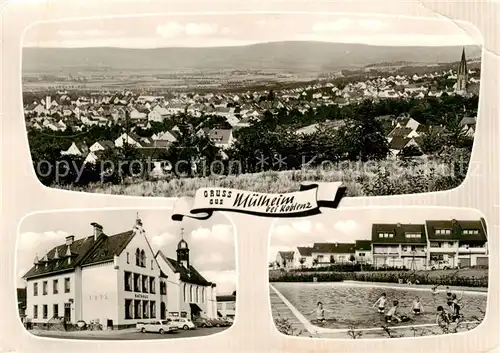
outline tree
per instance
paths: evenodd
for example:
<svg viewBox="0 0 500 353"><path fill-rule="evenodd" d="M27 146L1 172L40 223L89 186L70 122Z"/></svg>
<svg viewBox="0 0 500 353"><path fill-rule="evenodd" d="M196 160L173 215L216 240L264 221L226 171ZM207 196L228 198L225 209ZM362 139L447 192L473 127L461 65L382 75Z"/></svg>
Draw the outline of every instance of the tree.
<svg viewBox="0 0 500 353"><path fill-rule="evenodd" d="M410 145L403 148L403 149L398 155L398 157L403 158L413 157L422 156L423 153L422 152L419 147L414 145Z"/></svg>
<svg viewBox="0 0 500 353"><path fill-rule="evenodd" d="M356 258L355 259L355 255L351 254L349 258L350 263L351 262L355 262Z"/></svg>
<svg viewBox="0 0 500 353"><path fill-rule="evenodd" d="M437 152L440 151L443 146L444 141L435 129L430 128L426 133L422 134L420 147L425 154L432 154Z"/></svg>
<svg viewBox="0 0 500 353"><path fill-rule="evenodd" d="M313 266L317 266L319 262L318 259L319 258L314 258L312 262L313 264Z"/></svg>
<svg viewBox="0 0 500 353"><path fill-rule="evenodd" d="M301 257L299 260L299 262L302 268L304 267L305 259L306 258Z"/></svg>

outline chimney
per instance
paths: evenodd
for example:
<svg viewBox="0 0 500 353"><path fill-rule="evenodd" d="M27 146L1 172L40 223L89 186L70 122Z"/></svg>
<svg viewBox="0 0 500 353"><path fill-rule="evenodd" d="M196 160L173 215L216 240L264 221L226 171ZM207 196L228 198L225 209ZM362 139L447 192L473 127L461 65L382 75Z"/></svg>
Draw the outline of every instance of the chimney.
<svg viewBox="0 0 500 353"><path fill-rule="evenodd" d="M113 257L114 263L114 269L119 269L119 257L118 255L114 255L114 259Z"/></svg>
<svg viewBox="0 0 500 353"><path fill-rule="evenodd" d="M74 237L75 239L74 235L69 235L71 236L68 236L65 238L66 240L65 244L68 246L70 246L74 241Z"/></svg>
<svg viewBox="0 0 500 353"><path fill-rule="evenodd" d="M401 227L401 223L398 222L397 225L397 227Z"/></svg>
<svg viewBox="0 0 500 353"><path fill-rule="evenodd" d="M94 241L96 241L98 237L102 234L103 234L103 227L99 224L95 222L94 222L90 224L93 227L93 231Z"/></svg>

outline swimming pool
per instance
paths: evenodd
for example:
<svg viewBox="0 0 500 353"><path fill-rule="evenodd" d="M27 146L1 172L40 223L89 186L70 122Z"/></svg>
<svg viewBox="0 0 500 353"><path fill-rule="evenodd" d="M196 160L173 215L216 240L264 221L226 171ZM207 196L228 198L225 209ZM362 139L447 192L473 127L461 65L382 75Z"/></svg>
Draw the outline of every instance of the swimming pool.
<svg viewBox="0 0 500 353"><path fill-rule="evenodd" d="M392 304L393 299L399 301L399 314L405 314L412 317L410 325L434 324L437 305L446 306L446 294L442 292L434 295L429 289L376 287L367 284L361 285L340 282L330 283L288 283L278 282L272 284L299 312L315 324L315 314L305 315L316 308L318 300L322 302L326 311L325 315L327 322L320 325L321 327L335 329L347 329L351 327L362 328L373 328L385 325L384 315L378 313L376 308L371 307L384 291L388 300L386 311ZM467 320L481 319L486 310L487 296L483 293L473 293L465 292L461 301L463 308L462 312ZM424 314L414 317L410 314L412 302L417 295L424 306ZM458 290L456 293L459 297L463 294Z"/></svg>

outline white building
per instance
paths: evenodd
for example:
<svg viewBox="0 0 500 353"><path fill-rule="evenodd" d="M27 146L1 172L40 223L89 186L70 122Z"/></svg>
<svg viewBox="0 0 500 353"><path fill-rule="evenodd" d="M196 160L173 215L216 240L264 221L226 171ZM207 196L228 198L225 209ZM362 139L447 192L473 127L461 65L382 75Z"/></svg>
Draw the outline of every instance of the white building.
<svg viewBox="0 0 500 353"><path fill-rule="evenodd" d="M76 240L71 236L67 237L65 244L54 247L40 260L36 259L33 267L23 276L27 283L27 315L35 325L49 324L53 319L62 318L69 324L76 324L80 320L88 324L92 321L97 321L105 328L120 328L133 327L138 320L145 318L156 318L160 316L160 303L166 300L166 296L161 296L159 290L160 270L143 230L141 221L138 219L132 230L110 236L106 235L100 225L92 223L94 235Z"/></svg>
<svg viewBox="0 0 500 353"><path fill-rule="evenodd" d="M309 268L313 267L312 247L297 247L294 253L293 260L295 269L296 268Z"/></svg>
<svg viewBox="0 0 500 353"><path fill-rule="evenodd" d="M232 319L236 318L235 317L236 307L236 296L234 293L233 295L229 295L219 296L216 297L217 301L217 310L218 316L223 317L228 317Z"/></svg>
<svg viewBox="0 0 500 353"><path fill-rule="evenodd" d="M279 268L286 269L290 269L294 268L294 251L278 251L276 258L276 264Z"/></svg>
<svg viewBox="0 0 500 353"><path fill-rule="evenodd" d="M355 259L357 263L362 264L372 264L373 262L371 241L367 240L356 240L355 245Z"/></svg>
<svg viewBox="0 0 500 353"><path fill-rule="evenodd" d="M167 311L169 316L174 317L186 317L191 318L199 316L213 318L217 317L216 284L208 281L190 264L189 257L189 248L187 242L182 238L177 247L177 259L175 260L167 257L160 251L155 255L162 272L167 276L167 298L171 298L167 301Z"/></svg>

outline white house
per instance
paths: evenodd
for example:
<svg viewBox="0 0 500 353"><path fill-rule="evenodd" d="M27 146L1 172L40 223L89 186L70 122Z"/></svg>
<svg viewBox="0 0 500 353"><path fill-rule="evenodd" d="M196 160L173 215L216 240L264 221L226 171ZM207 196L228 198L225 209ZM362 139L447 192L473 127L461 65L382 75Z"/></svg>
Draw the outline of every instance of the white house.
<svg viewBox="0 0 500 353"><path fill-rule="evenodd" d="M142 226L142 222L138 219L132 229L110 236L105 234L101 225L92 222L93 235L75 240L75 236L68 236L65 243L53 248L40 259L36 258L33 267L23 276L27 283L27 316L35 326L47 326L61 318L68 324L75 325L80 321L101 323L103 329L112 328L117 329L135 327L136 323L144 319L161 317L160 307L165 306L166 296L160 294L159 287L161 276L160 270Z"/></svg>
<svg viewBox="0 0 500 353"><path fill-rule="evenodd" d="M233 144L235 141L232 129L213 129L208 132L208 136L210 140L214 143L215 146L223 149L230 148Z"/></svg>
<svg viewBox="0 0 500 353"><path fill-rule="evenodd" d="M350 263L353 258L355 259L355 243L314 243L311 253L314 261L318 265L327 265L337 263Z"/></svg>
<svg viewBox="0 0 500 353"><path fill-rule="evenodd" d="M137 135L134 133L124 133L114 141L114 145L117 147L122 147L125 143L132 146L139 148L143 147L143 145L141 142L141 138Z"/></svg>
<svg viewBox="0 0 500 353"><path fill-rule="evenodd" d="M356 240L355 245L355 258L357 263L362 264L372 264L373 262L372 254L371 241L369 240Z"/></svg>
<svg viewBox="0 0 500 353"><path fill-rule="evenodd" d="M228 317L232 319L236 318L235 317L236 309L236 295L232 295L216 296L217 302L217 312L218 316L223 317Z"/></svg>
<svg viewBox="0 0 500 353"><path fill-rule="evenodd" d="M216 284L208 281L190 264L189 255L189 248L187 242L182 238L177 245L177 260L166 257L161 251L157 251L156 258L163 273L168 277L167 290L167 298L171 298L167 302L167 308L168 316L173 317L186 317L191 318L199 316L213 318L217 317Z"/></svg>
<svg viewBox="0 0 500 353"><path fill-rule="evenodd" d="M286 269L290 269L294 268L294 251L278 251L276 258L276 263L279 268Z"/></svg>
<svg viewBox="0 0 500 353"><path fill-rule="evenodd" d="M429 265L437 268L450 267L488 266L488 250L486 232L486 225L483 219L479 220L452 220L428 220L425 225L429 252L428 250L427 258Z"/></svg>
<svg viewBox="0 0 500 353"><path fill-rule="evenodd" d="M90 146L89 150L92 152L110 150L108 149L113 149L115 148L115 144L111 141L107 140L102 140L96 142Z"/></svg>
<svg viewBox="0 0 500 353"><path fill-rule="evenodd" d="M73 142L67 150L63 151L61 151L61 155L69 155L84 156L88 153L89 149L87 145L85 143L81 143Z"/></svg>
<svg viewBox="0 0 500 353"><path fill-rule="evenodd" d="M309 268L313 267L312 247L297 247L297 248L294 253L293 260L295 269L296 268Z"/></svg>

